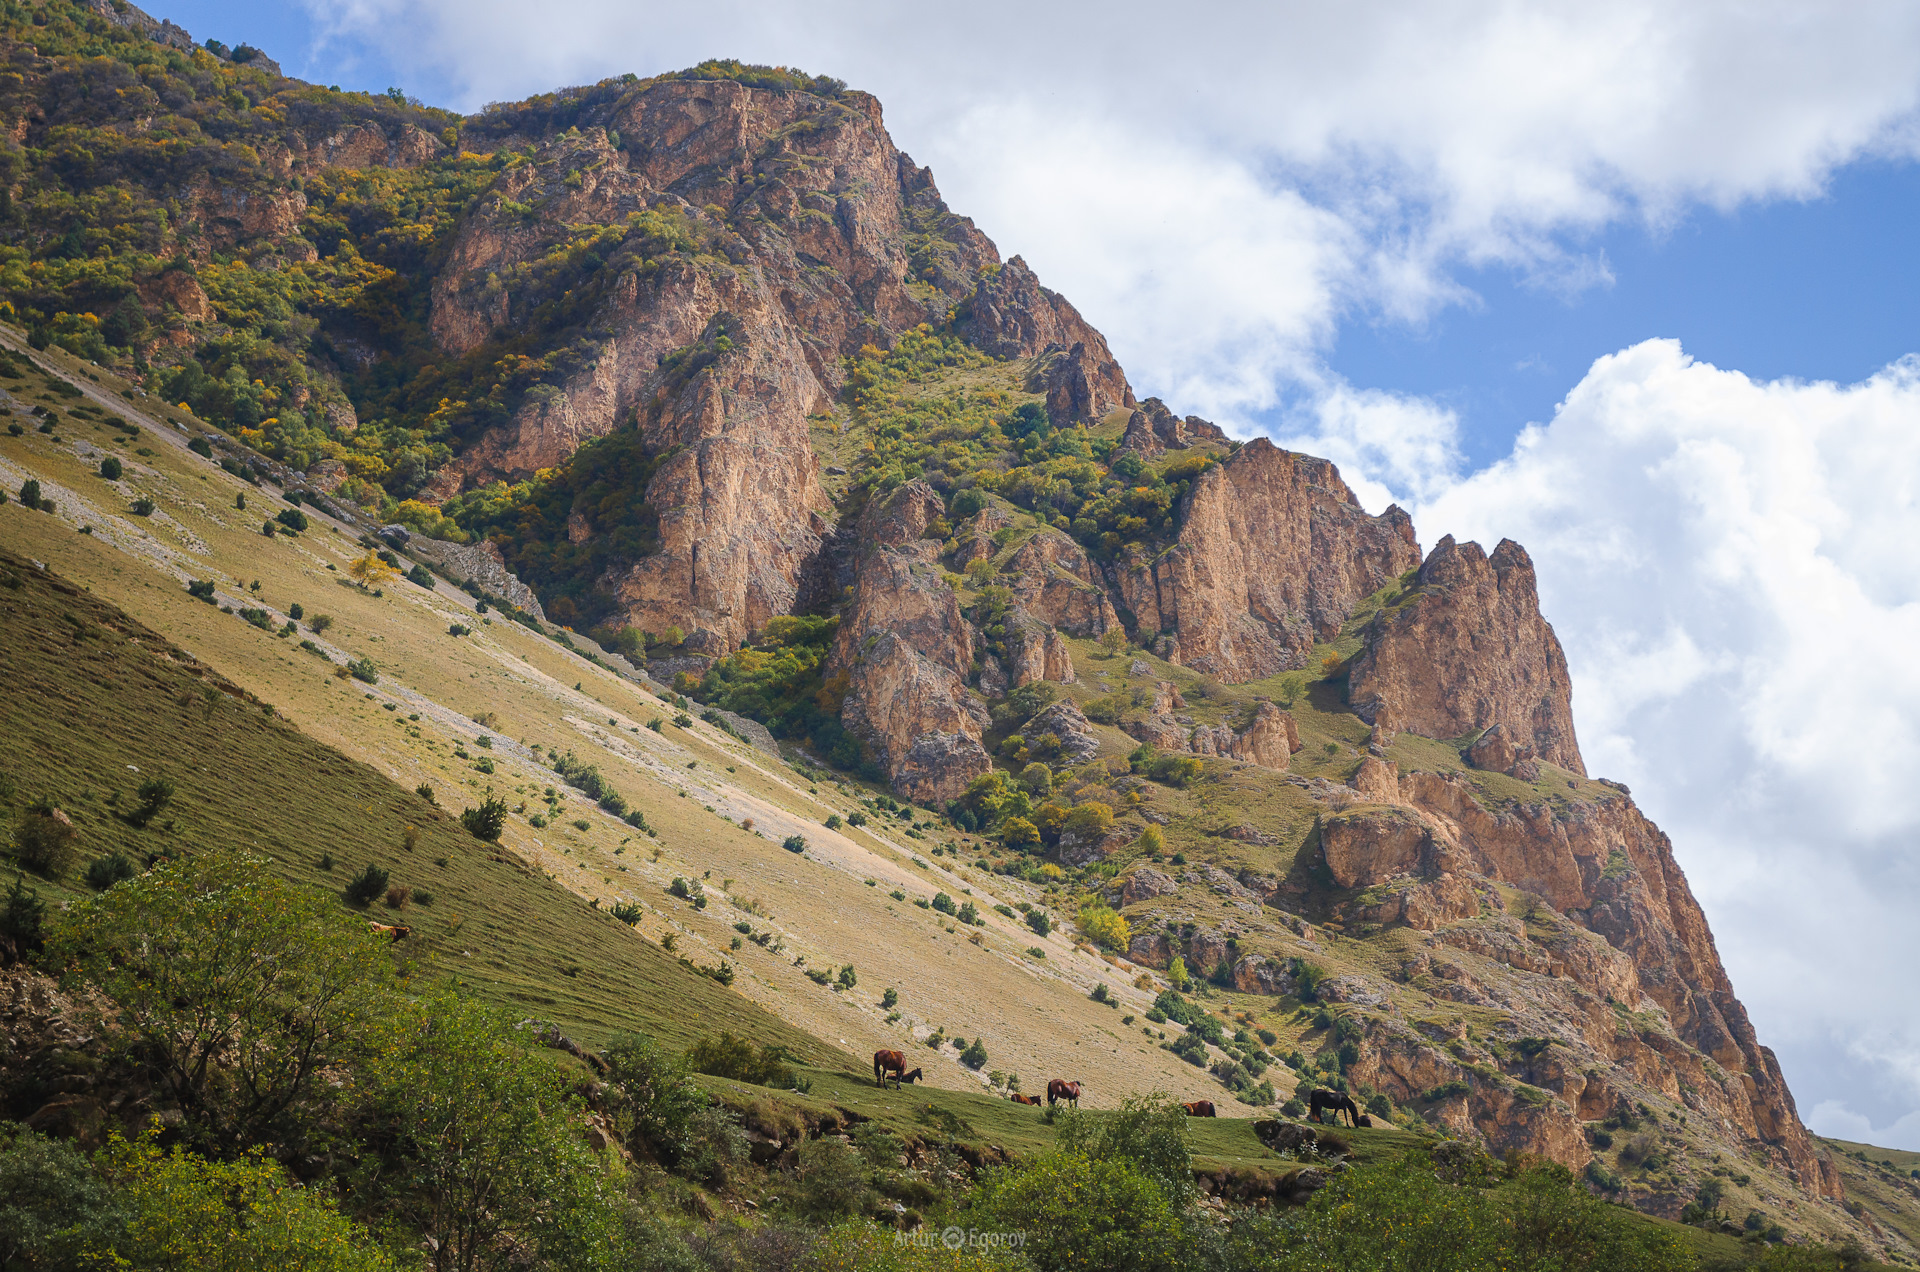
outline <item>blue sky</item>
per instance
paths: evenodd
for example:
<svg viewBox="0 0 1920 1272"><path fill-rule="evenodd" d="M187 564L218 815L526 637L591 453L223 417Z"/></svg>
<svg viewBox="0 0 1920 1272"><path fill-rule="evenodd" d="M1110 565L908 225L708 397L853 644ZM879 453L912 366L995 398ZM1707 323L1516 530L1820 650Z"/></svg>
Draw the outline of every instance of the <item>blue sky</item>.
<svg viewBox="0 0 1920 1272"><path fill-rule="evenodd" d="M1429 546L1443 534L1526 543L1574 674L1576 723L1591 771L1630 782L1640 806L1669 833L1763 1041L1778 1049L1804 1116L1816 1130L1920 1150L1920 1000L1909 933L1920 901L1920 404L1920 243L1920 9L1905 0L1564 4L1483 0L1416 7L1392 0L1224 0L1185 11L1146 1L978 0L963 9L868 0L707 0L696 6L597 0L309 0L271 5L193 0L159 9L197 37L261 46L292 75L464 109L629 71L647 75L722 55L831 73L880 97L894 140L933 170L949 203L1071 299L1107 336L1140 393L1332 458L1369 507L1401 501Z"/></svg>

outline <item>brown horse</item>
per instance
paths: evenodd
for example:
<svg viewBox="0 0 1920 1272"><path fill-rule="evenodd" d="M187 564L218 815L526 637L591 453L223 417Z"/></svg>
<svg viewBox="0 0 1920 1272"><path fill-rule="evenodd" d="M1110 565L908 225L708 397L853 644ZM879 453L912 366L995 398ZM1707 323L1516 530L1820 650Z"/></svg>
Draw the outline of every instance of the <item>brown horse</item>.
<svg viewBox="0 0 1920 1272"><path fill-rule="evenodd" d="M1008 1096L1010 1100L1018 1104L1030 1106L1037 1106L1043 1103L1040 1096L1031 1096L1015 1093Z"/></svg>
<svg viewBox="0 0 1920 1272"><path fill-rule="evenodd" d="M1335 1125L1339 1123L1339 1114L1344 1111L1353 1122L1354 1128L1358 1128L1359 1109L1352 1099L1344 1093L1317 1088L1309 1096L1309 1118L1320 1123L1323 1110L1332 1109L1335 1113Z"/></svg>
<svg viewBox="0 0 1920 1272"><path fill-rule="evenodd" d="M1369 1116L1365 1114L1361 1114L1357 1116L1356 1125L1356 1129L1371 1129L1373 1124Z"/></svg>
<svg viewBox="0 0 1920 1272"><path fill-rule="evenodd" d="M1081 1082L1056 1079L1049 1080L1047 1091L1047 1103L1051 1106L1063 1100L1071 1104L1076 1108L1081 1092Z"/></svg>
<svg viewBox="0 0 1920 1272"><path fill-rule="evenodd" d="M1183 1103L1182 1106L1188 1116L1212 1118L1216 1116L1215 1106L1211 1101L1203 1100Z"/></svg>
<svg viewBox="0 0 1920 1272"><path fill-rule="evenodd" d="M922 1069L916 1068L907 1072L905 1057L899 1050L882 1050L874 1052L873 1063L876 1082L884 1088L887 1083L887 1075L892 1075L896 1088L902 1083L910 1083L922 1078Z"/></svg>

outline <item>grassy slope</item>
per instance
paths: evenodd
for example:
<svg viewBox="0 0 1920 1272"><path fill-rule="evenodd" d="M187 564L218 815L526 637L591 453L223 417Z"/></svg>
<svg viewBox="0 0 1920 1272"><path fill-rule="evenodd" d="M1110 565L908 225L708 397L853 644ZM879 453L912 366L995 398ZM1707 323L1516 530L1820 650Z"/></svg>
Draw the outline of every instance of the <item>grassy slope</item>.
<svg viewBox="0 0 1920 1272"><path fill-rule="evenodd" d="M63 506L57 517L0 507L0 544L53 564L291 717L305 733L380 771L405 791L426 780L447 808L473 802L488 784L534 814L555 774L535 759L535 747L574 751L603 770L659 833L651 840L568 793L562 816L541 830L524 815L509 817L504 848L584 899L641 905L640 934L652 943L674 934L680 951L705 966L725 958L740 972L733 991L852 1056L913 1043L935 1029L985 1040L992 1068L1019 1074L1030 1090L1054 1075L1087 1080L1091 1104L1114 1104L1130 1092L1163 1089L1185 1098L1223 1098L1217 1083L1118 1023L1152 1001L1127 972L991 913L977 934L888 895L971 894L984 905L1032 898L1060 908L1064 899L939 858L895 828L829 833L820 823L864 794L849 784L812 785L795 770L704 725L648 731L645 723L673 711L642 687L516 625L477 618L472 600L443 582L433 593L396 581L378 598L345 584L341 572L361 549L322 516L299 539L261 537L259 521L284 506L268 489L250 489L184 449L187 434L149 416L132 446L77 420L61 424L59 444L40 434L0 438L0 481L12 489L30 471ZM336 620L321 642L334 662L369 655L382 670L377 687L335 679L319 657L185 596L185 579L215 578L224 604L267 606L278 621L292 602ZM959 1066L952 1046L925 1053L930 1084L979 1091L983 1079ZM860 973L855 992L828 992L803 973L852 963ZM672 877L703 878L711 904L702 912L665 895ZM128 462L126 479L114 488L93 474L95 450L111 447ZM737 922L778 938L784 949L731 948ZM107 377L100 401L132 419L140 406ZM888 1023L878 991L898 986L904 1019ZM160 510L149 520L124 515L136 493L155 498ZM1115 1012L1086 998L1100 979L1126 1004ZM781 839L798 832L812 845L803 858L781 851ZM43 359L84 377L83 369L50 352ZM476 629L467 639L446 635L454 620ZM491 753L473 746L481 731L497 739ZM482 755L497 766L490 778L473 770ZM488 713L498 718L484 731L468 717ZM588 1020L577 1027L589 1039L604 1031ZM235 493L249 496L245 513L232 509ZM713 1026L687 1020L685 1033Z"/></svg>
<svg viewBox="0 0 1920 1272"><path fill-rule="evenodd" d="M395 881L432 891L434 902L398 913L376 903L369 918L411 925L415 936L401 948L420 971L454 975L481 993L590 1037L632 1027L685 1043L698 1026L728 1025L823 1058L829 1049L674 960L539 874L469 835L455 818L367 766L315 741L197 660L66 579L36 570L21 557L0 551L0 678L12 691L0 696L0 766L25 798L51 796L75 819L82 862L117 851L141 861L154 852L233 848L266 855L289 879L336 890L361 863L379 861ZM139 830L114 814L133 805L132 789L148 775L167 775L178 787L173 802L151 826ZM10 504L0 514L11 521L43 516ZM411 852L402 847L407 825L420 836ZM78 889L79 866L59 882ZM320 868L323 854L336 860L331 872Z"/></svg>
<svg viewBox="0 0 1920 1272"><path fill-rule="evenodd" d="M1842 1175L1849 1200L1859 1203L1879 1226L1899 1232L1915 1245L1920 1245L1920 1177L1912 1173L1920 1169L1920 1152L1884 1148L1862 1143L1819 1137L1821 1143L1831 1150Z"/></svg>

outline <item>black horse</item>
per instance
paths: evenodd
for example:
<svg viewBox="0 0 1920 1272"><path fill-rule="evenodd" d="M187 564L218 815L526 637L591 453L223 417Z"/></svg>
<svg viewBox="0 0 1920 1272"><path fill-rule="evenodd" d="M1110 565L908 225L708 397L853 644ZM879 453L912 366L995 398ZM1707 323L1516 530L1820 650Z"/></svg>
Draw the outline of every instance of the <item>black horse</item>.
<svg viewBox="0 0 1920 1272"><path fill-rule="evenodd" d="M1320 1123L1323 1110L1332 1109L1335 1113L1335 1124L1338 1124L1340 1113L1345 1111L1354 1126L1358 1130L1359 1110L1353 1100L1344 1093L1317 1088L1309 1096L1309 1118Z"/></svg>

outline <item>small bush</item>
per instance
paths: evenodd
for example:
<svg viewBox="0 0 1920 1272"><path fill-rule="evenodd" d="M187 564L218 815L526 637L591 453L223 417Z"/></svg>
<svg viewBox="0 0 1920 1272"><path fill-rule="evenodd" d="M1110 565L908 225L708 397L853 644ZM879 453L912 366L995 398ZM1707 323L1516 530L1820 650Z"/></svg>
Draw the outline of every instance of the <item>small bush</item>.
<svg viewBox="0 0 1920 1272"><path fill-rule="evenodd" d="M640 905L629 903L616 903L611 908L610 912L614 918L631 927L636 926L644 916L645 912Z"/></svg>
<svg viewBox="0 0 1920 1272"><path fill-rule="evenodd" d="M397 910L406 908L411 902L414 896L413 890L409 885L401 884L391 884L385 891L384 897L385 903L388 907Z"/></svg>
<svg viewBox="0 0 1920 1272"><path fill-rule="evenodd" d="M962 1052L959 1058L961 1063L974 1070L978 1071L989 1061L988 1053L981 1040L977 1036Z"/></svg>
<svg viewBox="0 0 1920 1272"><path fill-rule="evenodd" d="M693 1071L717 1077L767 1086L792 1088L795 1078L785 1049L775 1045L755 1046L751 1041L728 1032L700 1037L686 1053L686 1063Z"/></svg>
<svg viewBox="0 0 1920 1272"><path fill-rule="evenodd" d="M389 881L389 872L374 863L370 863L354 876L345 887L344 894L350 902L360 905L367 905L386 891Z"/></svg>
<svg viewBox="0 0 1920 1272"><path fill-rule="evenodd" d="M481 805L464 809L461 815L461 823L475 838L488 842L497 842L504 827L508 810L505 800L495 797L490 788Z"/></svg>
<svg viewBox="0 0 1920 1272"><path fill-rule="evenodd" d="M137 872L132 861L123 854L116 852L90 862L83 876L87 885L97 891L103 891L120 882L134 877Z"/></svg>
<svg viewBox="0 0 1920 1272"><path fill-rule="evenodd" d="M830 814L823 824L828 830L838 830L843 823L838 814Z"/></svg>
<svg viewBox="0 0 1920 1272"><path fill-rule="evenodd" d="M953 898L948 894L942 891L937 893L932 899L930 908L950 916L957 914L957 907Z"/></svg>
<svg viewBox="0 0 1920 1272"><path fill-rule="evenodd" d="M416 787L416 794L431 805L437 804L437 798L433 787L428 783L423 782Z"/></svg>
<svg viewBox="0 0 1920 1272"><path fill-rule="evenodd" d="M147 517L152 515L156 509L156 504L151 498L141 497L133 501L130 510L134 516Z"/></svg>
<svg viewBox="0 0 1920 1272"><path fill-rule="evenodd" d="M23 878L17 876L9 888L4 901L0 906L0 965L41 948L45 905L40 899L36 890L25 886Z"/></svg>
<svg viewBox="0 0 1920 1272"><path fill-rule="evenodd" d="M316 635L322 634L334 624L331 616L324 614L319 614L314 617L309 624L309 629Z"/></svg>
<svg viewBox="0 0 1920 1272"><path fill-rule="evenodd" d="M790 852L798 854L805 852L808 846L804 837L796 834L788 837L783 841L783 848Z"/></svg>
<svg viewBox="0 0 1920 1272"><path fill-rule="evenodd" d="M364 656L358 660L351 661L346 664L347 669L353 678L368 684L379 684L379 675L377 669L370 658Z"/></svg>
<svg viewBox="0 0 1920 1272"><path fill-rule="evenodd" d="M408 581L424 589L433 590L435 586L435 580L433 574L424 565L416 564L407 573L405 577Z"/></svg>
<svg viewBox="0 0 1920 1272"><path fill-rule="evenodd" d="M297 532L304 532L309 529L310 523L305 513L296 508L288 508L278 513L274 520L284 527Z"/></svg>
<svg viewBox="0 0 1920 1272"><path fill-rule="evenodd" d="M1026 923L1037 936L1046 937L1052 929L1052 921L1050 917L1045 911L1035 907L1026 913Z"/></svg>
<svg viewBox="0 0 1920 1272"><path fill-rule="evenodd" d="M15 831L15 855L21 865L48 877L57 877L70 866L76 832L66 813L43 799L32 806L20 820Z"/></svg>
<svg viewBox="0 0 1920 1272"><path fill-rule="evenodd" d="M103 459L99 467L99 475L106 480L116 481L121 479L123 475L123 465L117 457L109 456Z"/></svg>

